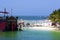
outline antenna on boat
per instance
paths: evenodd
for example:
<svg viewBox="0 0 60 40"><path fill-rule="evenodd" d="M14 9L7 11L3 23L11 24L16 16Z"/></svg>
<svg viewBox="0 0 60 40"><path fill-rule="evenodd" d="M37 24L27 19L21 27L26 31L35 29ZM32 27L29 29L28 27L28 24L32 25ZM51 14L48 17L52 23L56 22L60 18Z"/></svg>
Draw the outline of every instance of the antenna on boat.
<svg viewBox="0 0 60 40"><path fill-rule="evenodd" d="M11 17L12 15L12 10L14 9L11 9Z"/></svg>

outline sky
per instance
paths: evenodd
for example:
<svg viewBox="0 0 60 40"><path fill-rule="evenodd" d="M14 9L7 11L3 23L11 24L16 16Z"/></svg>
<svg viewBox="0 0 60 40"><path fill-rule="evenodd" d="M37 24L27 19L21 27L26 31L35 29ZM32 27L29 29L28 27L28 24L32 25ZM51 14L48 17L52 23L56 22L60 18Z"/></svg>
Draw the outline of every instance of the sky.
<svg viewBox="0 0 60 40"><path fill-rule="evenodd" d="M0 11L4 11L3 10L5 7L9 13L8 15L12 15L11 14L13 15L22 16L39 16L44 15L45 16L50 14L55 10L59 9L60 7L60 0L0 0ZM12 8L12 13L11 11ZM1 13L0 15L2 15Z"/></svg>

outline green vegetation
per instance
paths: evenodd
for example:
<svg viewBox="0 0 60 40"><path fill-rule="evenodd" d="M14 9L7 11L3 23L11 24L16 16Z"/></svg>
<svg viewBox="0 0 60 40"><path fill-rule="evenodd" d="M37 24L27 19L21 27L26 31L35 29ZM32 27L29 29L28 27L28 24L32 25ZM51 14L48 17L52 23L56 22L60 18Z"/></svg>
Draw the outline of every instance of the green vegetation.
<svg viewBox="0 0 60 40"><path fill-rule="evenodd" d="M58 22L60 25L60 9L54 11L50 14L49 19L53 22Z"/></svg>

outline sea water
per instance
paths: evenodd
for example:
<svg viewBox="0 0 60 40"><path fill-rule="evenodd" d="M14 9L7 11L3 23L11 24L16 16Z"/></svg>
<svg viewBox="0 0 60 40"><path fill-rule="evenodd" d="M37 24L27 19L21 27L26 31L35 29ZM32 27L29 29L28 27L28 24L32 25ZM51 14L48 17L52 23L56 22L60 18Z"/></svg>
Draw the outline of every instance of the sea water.
<svg viewBox="0 0 60 40"><path fill-rule="evenodd" d="M60 40L60 32L48 31L36 30L32 30L28 28L26 28L22 31L18 31L12 32L0 32L0 40Z"/></svg>
<svg viewBox="0 0 60 40"><path fill-rule="evenodd" d="M29 20L37 20L48 19L48 16L18 16L18 19Z"/></svg>

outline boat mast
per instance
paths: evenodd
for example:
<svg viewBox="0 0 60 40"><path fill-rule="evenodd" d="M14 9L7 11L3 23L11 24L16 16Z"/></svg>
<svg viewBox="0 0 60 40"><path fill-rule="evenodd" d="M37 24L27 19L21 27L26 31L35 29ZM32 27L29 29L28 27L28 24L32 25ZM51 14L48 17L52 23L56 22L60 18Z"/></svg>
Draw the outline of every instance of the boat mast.
<svg viewBox="0 0 60 40"><path fill-rule="evenodd" d="M12 10L14 9L11 9L11 17L12 15Z"/></svg>
<svg viewBox="0 0 60 40"><path fill-rule="evenodd" d="M8 13L6 10L6 8L4 8L4 11L0 11L0 13L3 13L4 14L4 18L5 18L5 14L9 14Z"/></svg>

